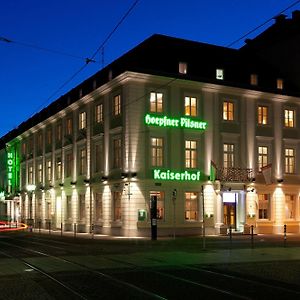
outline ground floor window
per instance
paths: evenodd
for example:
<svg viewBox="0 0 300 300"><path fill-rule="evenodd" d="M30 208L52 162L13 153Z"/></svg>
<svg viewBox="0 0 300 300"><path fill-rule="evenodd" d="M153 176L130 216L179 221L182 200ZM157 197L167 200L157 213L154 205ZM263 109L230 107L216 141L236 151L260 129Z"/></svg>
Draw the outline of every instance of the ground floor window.
<svg viewBox="0 0 300 300"><path fill-rule="evenodd" d="M102 220L103 216L102 203L102 194L99 193L95 193L95 220L98 221Z"/></svg>
<svg viewBox="0 0 300 300"><path fill-rule="evenodd" d="M69 220L72 218L71 209L72 205L71 207L71 196L69 195L67 196L66 197L66 219Z"/></svg>
<svg viewBox="0 0 300 300"><path fill-rule="evenodd" d="M296 196L294 195L286 194L285 197L285 218L288 219L294 219L295 217L295 202Z"/></svg>
<svg viewBox="0 0 300 300"><path fill-rule="evenodd" d="M185 195L185 220L192 221L197 221L198 219L198 193L194 192L186 192Z"/></svg>
<svg viewBox="0 0 300 300"><path fill-rule="evenodd" d="M259 219L269 219L269 210L270 198L270 194L258 194L258 215Z"/></svg>
<svg viewBox="0 0 300 300"><path fill-rule="evenodd" d="M79 197L79 220L81 220L85 219L85 196L84 194L80 194Z"/></svg>
<svg viewBox="0 0 300 300"><path fill-rule="evenodd" d="M122 216L121 205L121 199L122 195L121 192L113 192L113 217L114 221L121 221Z"/></svg>
<svg viewBox="0 0 300 300"><path fill-rule="evenodd" d="M157 198L157 219L163 220L164 218L164 192L158 191L151 191L150 194L150 199L152 196L156 196Z"/></svg>

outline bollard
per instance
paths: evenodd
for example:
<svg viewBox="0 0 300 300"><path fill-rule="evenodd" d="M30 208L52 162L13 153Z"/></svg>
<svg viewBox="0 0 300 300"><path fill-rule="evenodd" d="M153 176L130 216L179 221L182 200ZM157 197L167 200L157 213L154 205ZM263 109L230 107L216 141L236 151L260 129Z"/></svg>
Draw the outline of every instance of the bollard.
<svg viewBox="0 0 300 300"><path fill-rule="evenodd" d="M63 234L63 223L61 221L61 237Z"/></svg>
<svg viewBox="0 0 300 300"><path fill-rule="evenodd" d="M74 223L74 238L76 238L76 223Z"/></svg>
<svg viewBox="0 0 300 300"><path fill-rule="evenodd" d="M231 249L232 241L232 228L230 224L229 229L229 233L230 243L230 247Z"/></svg>
<svg viewBox="0 0 300 300"><path fill-rule="evenodd" d="M41 231L41 221L38 221L38 225L39 235Z"/></svg>
<svg viewBox="0 0 300 300"><path fill-rule="evenodd" d="M286 242L287 238L286 231L286 223L284 226L284 247L286 247Z"/></svg>
<svg viewBox="0 0 300 300"><path fill-rule="evenodd" d="M93 240L94 237L94 224L91 224L91 236Z"/></svg>
<svg viewBox="0 0 300 300"><path fill-rule="evenodd" d="M254 227L255 226L251 225L251 248L253 248L254 244Z"/></svg>
<svg viewBox="0 0 300 300"><path fill-rule="evenodd" d="M49 220L48 225L49 234L51 234L51 222Z"/></svg>

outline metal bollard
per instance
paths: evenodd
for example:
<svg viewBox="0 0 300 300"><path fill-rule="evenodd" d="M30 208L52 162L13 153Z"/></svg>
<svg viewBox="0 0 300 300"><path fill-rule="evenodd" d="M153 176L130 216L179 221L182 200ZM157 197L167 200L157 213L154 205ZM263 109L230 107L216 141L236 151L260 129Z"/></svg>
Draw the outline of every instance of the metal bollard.
<svg viewBox="0 0 300 300"><path fill-rule="evenodd" d="M48 225L49 234L51 234L51 222L49 220Z"/></svg>
<svg viewBox="0 0 300 300"><path fill-rule="evenodd" d="M232 244L232 228L230 224L229 228L229 232L230 244L230 248Z"/></svg>
<svg viewBox="0 0 300 300"><path fill-rule="evenodd" d="M251 248L253 248L254 244L254 227L255 226L251 225Z"/></svg>
<svg viewBox="0 0 300 300"><path fill-rule="evenodd" d="M76 223L74 223L74 238L76 238L76 232L77 228L76 227Z"/></svg>
<svg viewBox="0 0 300 300"><path fill-rule="evenodd" d="M286 242L287 238L286 231L286 226L287 226L285 223L284 228L284 247L286 247Z"/></svg>

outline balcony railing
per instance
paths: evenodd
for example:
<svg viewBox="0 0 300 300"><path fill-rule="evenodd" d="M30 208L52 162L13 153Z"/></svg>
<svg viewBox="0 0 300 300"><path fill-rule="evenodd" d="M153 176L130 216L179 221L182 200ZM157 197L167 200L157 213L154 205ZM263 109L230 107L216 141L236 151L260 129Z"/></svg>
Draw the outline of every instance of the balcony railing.
<svg viewBox="0 0 300 300"><path fill-rule="evenodd" d="M217 179L224 182L250 182L252 181L254 176L253 171L252 169L248 168L226 168L220 167L216 169L216 179Z"/></svg>

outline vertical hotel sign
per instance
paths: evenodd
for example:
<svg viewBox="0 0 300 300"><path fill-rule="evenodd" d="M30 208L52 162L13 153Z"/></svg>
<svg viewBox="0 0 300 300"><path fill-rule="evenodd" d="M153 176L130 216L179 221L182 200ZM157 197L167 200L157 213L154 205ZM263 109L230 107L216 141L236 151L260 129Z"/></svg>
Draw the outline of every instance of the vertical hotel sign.
<svg viewBox="0 0 300 300"><path fill-rule="evenodd" d="M8 188L8 192L11 192L12 190L14 174L14 169L15 161L13 152L9 149L7 152L7 170Z"/></svg>

